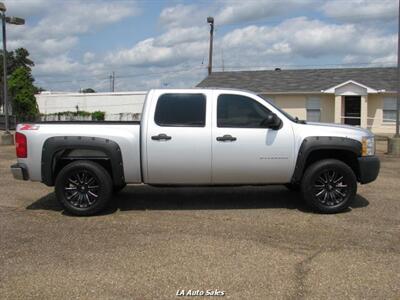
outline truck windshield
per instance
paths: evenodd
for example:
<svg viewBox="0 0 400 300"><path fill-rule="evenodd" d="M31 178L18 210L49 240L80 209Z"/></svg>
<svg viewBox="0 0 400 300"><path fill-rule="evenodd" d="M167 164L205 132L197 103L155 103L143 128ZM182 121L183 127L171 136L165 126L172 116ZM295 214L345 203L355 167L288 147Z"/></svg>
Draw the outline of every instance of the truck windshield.
<svg viewBox="0 0 400 300"><path fill-rule="evenodd" d="M297 118L299 117L294 117L279 107L274 103L273 102L268 100L268 99L263 97L262 95L257 95L260 97L265 101L275 108L276 109L281 113L287 117L287 118L293 122L298 123L300 122L305 123L305 121L301 121Z"/></svg>

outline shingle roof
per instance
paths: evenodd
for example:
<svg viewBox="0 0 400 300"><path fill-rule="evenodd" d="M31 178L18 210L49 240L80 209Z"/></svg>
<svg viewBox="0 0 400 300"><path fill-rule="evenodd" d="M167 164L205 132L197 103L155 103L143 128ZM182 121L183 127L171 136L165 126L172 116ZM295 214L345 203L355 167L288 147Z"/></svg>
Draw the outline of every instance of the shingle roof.
<svg viewBox="0 0 400 300"><path fill-rule="evenodd" d="M347 81L352 80L377 90L397 91L397 68L393 67L381 67L379 68L347 68L325 69L306 69L286 70L274 71L276 70L249 71L215 72L206 78L197 85L199 87L209 87L230 88L245 89L260 93L265 92L319 92Z"/></svg>

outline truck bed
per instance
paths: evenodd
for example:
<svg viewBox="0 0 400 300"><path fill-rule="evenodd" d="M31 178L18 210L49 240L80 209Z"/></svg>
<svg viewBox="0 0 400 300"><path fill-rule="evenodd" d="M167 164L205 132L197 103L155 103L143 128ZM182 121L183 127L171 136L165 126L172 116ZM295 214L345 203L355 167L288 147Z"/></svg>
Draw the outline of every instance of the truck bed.
<svg viewBox="0 0 400 300"><path fill-rule="evenodd" d="M106 137L111 140L115 141L120 147L122 153L125 182L130 183L141 182L140 139L140 121L117 122L113 121L64 121L62 122L54 121L48 122L40 122L30 123L37 125L37 129L33 130L22 130L21 132L27 136L28 144L28 157L19 159L20 163L25 163L30 166L29 171L29 178L34 181L41 181L41 171L42 151L43 145L47 139L51 137L62 136L70 137L74 136L102 138Z"/></svg>

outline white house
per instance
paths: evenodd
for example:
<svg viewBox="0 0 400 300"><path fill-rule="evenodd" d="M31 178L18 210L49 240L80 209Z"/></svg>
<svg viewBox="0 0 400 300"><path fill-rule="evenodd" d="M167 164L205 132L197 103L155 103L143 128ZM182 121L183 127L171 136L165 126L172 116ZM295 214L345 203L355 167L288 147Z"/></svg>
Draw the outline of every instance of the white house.
<svg viewBox="0 0 400 300"><path fill-rule="evenodd" d="M45 114L51 114L70 111L75 112L78 110L88 112L101 111L105 112L105 120L126 120L135 119L141 112L147 91L134 91L132 92L97 93L73 93L51 92L43 92L36 95L36 98L40 113Z"/></svg>

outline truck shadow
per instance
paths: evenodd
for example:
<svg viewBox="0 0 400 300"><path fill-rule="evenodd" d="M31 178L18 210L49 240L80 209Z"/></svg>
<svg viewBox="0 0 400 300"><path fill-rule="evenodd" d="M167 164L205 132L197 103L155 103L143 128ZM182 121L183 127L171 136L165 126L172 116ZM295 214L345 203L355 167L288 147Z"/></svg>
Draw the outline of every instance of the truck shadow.
<svg viewBox="0 0 400 300"><path fill-rule="evenodd" d="M303 202L299 193L287 190L284 186L254 186L232 187L156 187L141 185L137 186L128 186L113 197L112 205L101 214L111 214L118 210L122 211L141 210L216 210L239 209L270 209L277 208L296 209L303 212L311 212ZM26 208L32 210L41 210L64 211L56 199L54 193L50 193L31 204ZM370 202L361 195L357 195L352 207L354 209L368 206Z"/></svg>

